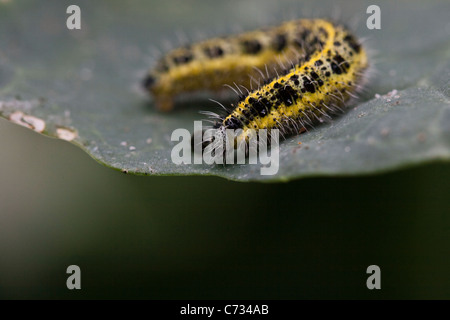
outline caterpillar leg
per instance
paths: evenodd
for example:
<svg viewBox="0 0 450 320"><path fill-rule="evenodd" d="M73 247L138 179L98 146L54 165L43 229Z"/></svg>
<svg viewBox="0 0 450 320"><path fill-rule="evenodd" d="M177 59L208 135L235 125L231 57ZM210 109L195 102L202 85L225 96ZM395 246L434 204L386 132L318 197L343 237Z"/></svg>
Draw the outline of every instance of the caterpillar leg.
<svg viewBox="0 0 450 320"><path fill-rule="evenodd" d="M172 97L168 96L155 96L155 103L158 110L164 112L168 112L172 110L174 106L174 101Z"/></svg>

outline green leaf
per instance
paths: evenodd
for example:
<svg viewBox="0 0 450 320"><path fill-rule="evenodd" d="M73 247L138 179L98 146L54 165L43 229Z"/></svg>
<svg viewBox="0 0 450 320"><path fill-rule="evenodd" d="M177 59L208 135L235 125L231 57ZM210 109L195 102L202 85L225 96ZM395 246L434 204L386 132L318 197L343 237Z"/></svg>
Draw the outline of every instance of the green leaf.
<svg viewBox="0 0 450 320"><path fill-rule="evenodd" d="M78 145L98 161L112 168L135 174L188 175L196 174L221 176L233 180L261 180L284 181L307 176L332 175L352 175L378 172L425 162L450 159L450 22L450 3L446 1L386 1L381 3L381 30L369 30L366 26L366 8L372 3L368 1L308 1L298 4L294 1L222 2L199 1L133 1L131 5L120 1L80 1L82 30L67 30L66 25L66 7L73 3L62 1L46 2L46 6L30 1L0 1L0 116L51 136L66 139ZM359 101L331 122L322 124L304 134L289 138L281 143L279 172L273 176L261 176L260 165L174 165L169 156L175 143L170 141L172 131L178 128L193 130L193 121L205 118L197 111L215 108L205 95L189 102L181 102L173 113L161 113L155 110L152 98L140 88L140 82L152 62L151 47L162 48L165 40L175 40L176 31L182 30L189 35L205 30L211 36L229 33L236 26L252 29L281 21L294 11L296 17L307 17L304 12L312 13L316 17L332 17L337 9L343 13L342 21L358 20L353 29L358 36L366 39L366 46L372 50L371 61L376 64L370 81Z"/></svg>

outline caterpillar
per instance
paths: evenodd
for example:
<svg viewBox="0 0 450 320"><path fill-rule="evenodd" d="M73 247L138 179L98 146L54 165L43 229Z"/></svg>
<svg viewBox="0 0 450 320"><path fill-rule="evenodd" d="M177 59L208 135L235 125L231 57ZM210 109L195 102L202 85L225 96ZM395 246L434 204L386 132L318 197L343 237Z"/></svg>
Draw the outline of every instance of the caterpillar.
<svg viewBox="0 0 450 320"><path fill-rule="evenodd" d="M362 45L348 29L341 25L322 19L301 19L286 22L276 27L248 32L240 35L215 38L173 50L160 60L144 81L144 86L153 94L158 108L164 111L172 110L173 104L173 97L181 93L203 89L218 90L226 83L238 83L247 90L242 91L236 86L239 97L237 103L232 104L226 115L217 119L214 127L223 133L227 129L242 129L237 142L248 140L248 130L280 129L282 133L302 132L316 121L320 121L342 107L361 89L369 64L366 52ZM258 74L264 75L263 83L253 90L247 89ZM290 63L288 68L276 69L282 64L281 59ZM266 70L265 76L261 70Z"/></svg>

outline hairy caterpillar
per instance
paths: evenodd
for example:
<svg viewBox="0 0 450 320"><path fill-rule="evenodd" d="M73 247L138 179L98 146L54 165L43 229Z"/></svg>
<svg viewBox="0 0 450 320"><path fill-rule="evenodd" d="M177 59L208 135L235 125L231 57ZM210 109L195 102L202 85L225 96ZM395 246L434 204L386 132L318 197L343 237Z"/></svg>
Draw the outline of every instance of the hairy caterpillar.
<svg viewBox="0 0 450 320"><path fill-rule="evenodd" d="M224 83L234 83L247 84L242 80L257 77L260 68L268 72L263 84L254 90L243 92L236 86L239 91L239 99L225 117L219 117L214 127L223 133L227 129L243 129L237 138L238 142L248 139L248 130L271 129L280 129L282 133L302 132L307 127L344 105L361 87L368 64L366 52L356 38L344 27L322 19L303 19L284 23L278 27L245 33L241 35L212 39L174 50L163 58L143 83L154 95L158 108L162 110L171 110L173 103L173 96L186 91L192 91L205 88L216 90L222 87ZM280 58L296 62L278 72L276 68L280 63Z"/></svg>

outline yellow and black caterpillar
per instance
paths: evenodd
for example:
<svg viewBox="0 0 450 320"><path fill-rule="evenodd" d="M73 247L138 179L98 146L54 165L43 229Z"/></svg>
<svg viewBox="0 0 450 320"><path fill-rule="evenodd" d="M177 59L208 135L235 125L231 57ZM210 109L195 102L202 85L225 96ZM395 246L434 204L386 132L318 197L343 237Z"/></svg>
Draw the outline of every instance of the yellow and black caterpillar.
<svg viewBox="0 0 450 320"><path fill-rule="evenodd" d="M238 101L225 117L219 117L215 127L221 130L230 129L243 129L238 140L248 139L247 130L280 129L284 132L301 132L306 126L340 108L361 88L369 64L366 52L359 41L343 26L321 19L303 19L283 23L277 27L249 32L239 35L211 39L174 50L163 57L148 75L144 82L145 87L153 94L158 108L165 111L172 109L174 97L180 93L204 89L219 90L225 83L236 83L246 88L250 88L252 79L260 77L261 69L266 71L266 77L257 89L240 91ZM289 67L278 70L282 60L289 62Z"/></svg>

